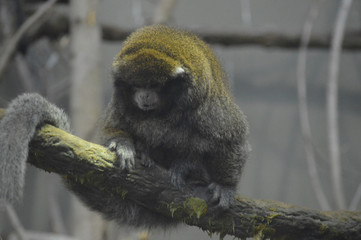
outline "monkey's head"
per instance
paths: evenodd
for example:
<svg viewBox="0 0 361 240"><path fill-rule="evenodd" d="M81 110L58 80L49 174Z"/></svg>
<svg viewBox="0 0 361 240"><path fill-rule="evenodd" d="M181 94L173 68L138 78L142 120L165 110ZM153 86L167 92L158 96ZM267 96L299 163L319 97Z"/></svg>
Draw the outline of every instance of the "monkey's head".
<svg viewBox="0 0 361 240"><path fill-rule="evenodd" d="M146 114L155 113L163 113L172 109L180 109L184 111L191 108L194 108L206 98L212 96L228 96L224 73L213 53L210 49L204 42L194 35L164 26L157 25L143 28L130 35L128 39L124 42L123 48L115 58L113 62L113 73L116 98L120 98L125 106Z"/></svg>
<svg viewBox="0 0 361 240"><path fill-rule="evenodd" d="M185 108L190 102L192 98L191 93L191 80L185 69L180 66L173 68L169 64L170 58L167 62L159 58L159 53L155 51L152 53L142 50L137 53L132 59L126 58L125 64L120 66L113 72L116 98L120 99L126 108L138 113L143 113L148 115L152 115L165 112L175 108Z"/></svg>

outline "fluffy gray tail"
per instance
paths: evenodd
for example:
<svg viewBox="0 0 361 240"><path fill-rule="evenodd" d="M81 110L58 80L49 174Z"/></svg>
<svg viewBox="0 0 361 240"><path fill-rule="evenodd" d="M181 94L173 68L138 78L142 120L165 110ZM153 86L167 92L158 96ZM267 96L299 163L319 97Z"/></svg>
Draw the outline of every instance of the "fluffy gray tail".
<svg viewBox="0 0 361 240"><path fill-rule="evenodd" d="M60 128L66 131L70 130L68 118L66 114L61 109L50 103L38 94L22 94L11 102L6 110L4 117L0 121L0 199L10 203L19 200L22 196L24 181L26 162L28 156L29 144L36 130L37 126L47 123Z"/></svg>

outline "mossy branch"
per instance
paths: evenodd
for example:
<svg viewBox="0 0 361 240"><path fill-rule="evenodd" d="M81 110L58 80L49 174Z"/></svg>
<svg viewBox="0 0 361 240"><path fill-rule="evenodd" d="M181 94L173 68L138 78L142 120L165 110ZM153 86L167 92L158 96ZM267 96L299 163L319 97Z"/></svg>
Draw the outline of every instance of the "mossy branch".
<svg viewBox="0 0 361 240"><path fill-rule="evenodd" d="M163 214L182 220L189 225L197 226L210 233L218 232L222 236L229 234L242 239L248 237L280 239L338 239L361 239L361 212L336 211L324 212L302 208L275 201L265 200L254 200L238 196L230 208L216 218L212 218L206 211L207 207L206 202L198 198L192 197L192 191L188 189L180 191L171 185L166 170L156 166L148 168L137 164L135 169L129 173L120 173L119 169L113 166L116 156L102 146L88 142L52 126L45 125L38 130L31 143L28 162L37 167L47 171L56 173L66 178L70 185L73 184L90 191L100 193L104 196L124 198L125 197L141 205ZM2 114L0 109L0 120Z"/></svg>

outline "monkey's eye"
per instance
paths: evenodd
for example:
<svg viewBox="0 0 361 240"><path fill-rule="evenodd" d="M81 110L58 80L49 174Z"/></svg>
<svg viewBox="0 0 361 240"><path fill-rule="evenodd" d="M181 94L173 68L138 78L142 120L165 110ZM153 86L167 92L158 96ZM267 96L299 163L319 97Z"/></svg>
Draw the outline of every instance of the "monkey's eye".
<svg viewBox="0 0 361 240"><path fill-rule="evenodd" d="M190 79L188 75L186 74L180 74L170 81L171 82L175 84L173 85L181 86L185 88L189 86L190 86Z"/></svg>
<svg viewBox="0 0 361 240"><path fill-rule="evenodd" d="M118 80L116 80L115 83L115 87L118 88L118 87L121 88L125 89L129 89L131 88L130 84L124 81Z"/></svg>
<svg viewBox="0 0 361 240"><path fill-rule="evenodd" d="M136 90L145 89L152 90L156 92L160 91L162 87L161 85L156 83L151 83L153 84L141 85L135 85L132 87Z"/></svg>
<svg viewBox="0 0 361 240"><path fill-rule="evenodd" d="M134 83L130 86L133 90L137 90L145 88L144 87L144 86L139 85L141 84L134 84Z"/></svg>
<svg viewBox="0 0 361 240"><path fill-rule="evenodd" d="M169 79L166 83L162 89L168 93L166 94L173 94L175 98L176 97L187 88L187 81L181 76L176 76L176 77Z"/></svg>
<svg viewBox="0 0 361 240"><path fill-rule="evenodd" d="M148 87L152 89L159 89L160 87L160 85L158 84L150 84Z"/></svg>

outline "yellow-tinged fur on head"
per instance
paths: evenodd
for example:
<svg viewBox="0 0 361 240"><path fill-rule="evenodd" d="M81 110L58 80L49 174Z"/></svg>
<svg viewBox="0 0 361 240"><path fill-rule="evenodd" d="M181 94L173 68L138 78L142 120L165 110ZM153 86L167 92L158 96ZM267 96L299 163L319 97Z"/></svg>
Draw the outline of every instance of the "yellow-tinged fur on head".
<svg viewBox="0 0 361 240"><path fill-rule="evenodd" d="M152 76L152 80L161 83L168 81L169 76L174 76L184 72L190 75L193 82L191 83L197 88L201 88L206 95L228 96L228 87L224 71L210 48L201 40L193 34L165 26L159 25L155 25L142 28L131 34L125 42L122 49L115 58L113 62L113 71L126 75L140 76L140 78ZM122 80L127 81L127 79Z"/></svg>

